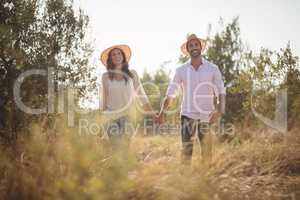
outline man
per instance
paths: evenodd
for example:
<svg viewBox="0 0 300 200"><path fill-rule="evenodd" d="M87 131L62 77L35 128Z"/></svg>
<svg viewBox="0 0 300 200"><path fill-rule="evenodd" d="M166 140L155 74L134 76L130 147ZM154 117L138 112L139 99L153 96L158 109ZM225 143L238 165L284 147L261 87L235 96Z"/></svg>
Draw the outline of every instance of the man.
<svg viewBox="0 0 300 200"><path fill-rule="evenodd" d="M193 149L193 143L192 138L197 130L201 146L202 157L211 158L212 151L211 140L211 136L207 135L209 128L209 124L216 122L225 111L225 90L224 85L220 71L217 66L211 63L202 57L202 54L205 49L206 41L197 37L194 33L188 37L186 42L180 48L185 55L190 56L190 61L187 63L176 69L176 73L167 90L167 94L163 101L162 106L158 114L156 119L158 123L163 123L164 117L164 113L173 101L177 94L178 88L181 87L183 91L183 99L181 105L181 128L182 150L182 162L190 165ZM214 105L214 102L217 97L217 106Z"/></svg>

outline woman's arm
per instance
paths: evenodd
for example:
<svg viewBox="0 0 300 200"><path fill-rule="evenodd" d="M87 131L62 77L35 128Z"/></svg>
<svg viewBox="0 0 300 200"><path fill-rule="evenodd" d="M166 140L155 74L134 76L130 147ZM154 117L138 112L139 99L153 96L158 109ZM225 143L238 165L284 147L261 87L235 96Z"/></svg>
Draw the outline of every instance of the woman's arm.
<svg viewBox="0 0 300 200"><path fill-rule="evenodd" d="M103 111L107 108L107 94L108 96L107 80L108 80L107 73L104 73L101 78L101 86L102 84L101 93L100 106L100 110Z"/></svg>
<svg viewBox="0 0 300 200"><path fill-rule="evenodd" d="M146 94L142 84L140 80L136 71L135 70L131 70L131 71L133 75L133 82L135 90L138 96L139 101L141 102L144 110L150 112L153 114L155 113L151 105L147 95Z"/></svg>

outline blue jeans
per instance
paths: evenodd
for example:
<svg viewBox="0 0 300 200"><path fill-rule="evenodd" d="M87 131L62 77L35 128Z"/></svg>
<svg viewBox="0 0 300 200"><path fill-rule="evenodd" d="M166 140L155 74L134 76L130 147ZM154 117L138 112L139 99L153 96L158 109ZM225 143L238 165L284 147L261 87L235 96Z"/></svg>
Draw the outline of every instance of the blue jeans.
<svg viewBox="0 0 300 200"><path fill-rule="evenodd" d="M129 143L130 136L128 132L128 128L129 118L128 116L123 116L119 118L114 120L110 123L108 127L107 132L108 135L113 148L120 148L122 145L124 148L124 145L128 147Z"/></svg>
<svg viewBox="0 0 300 200"><path fill-rule="evenodd" d="M207 144L203 142L204 140L204 136L209 133L209 124L206 122L202 122L199 120L195 120L183 115L181 115L181 129L182 149L182 162L186 164L190 164L192 156L193 150L193 143L192 138L197 131L197 136L200 142L201 146L201 151L202 157L209 156L210 156L211 152L210 150L211 146L210 145L212 144Z"/></svg>

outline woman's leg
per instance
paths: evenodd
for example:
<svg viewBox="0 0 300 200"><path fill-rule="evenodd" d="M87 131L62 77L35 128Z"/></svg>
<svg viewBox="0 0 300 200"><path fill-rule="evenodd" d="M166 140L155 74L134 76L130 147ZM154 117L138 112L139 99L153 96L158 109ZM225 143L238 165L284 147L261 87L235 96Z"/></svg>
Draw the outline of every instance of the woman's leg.
<svg viewBox="0 0 300 200"><path fill-rule="evenodd" d="M129 139L127 131L128 119L125 115L124 117L121 117L113 121L109 126L108 130L108 135L110 139L110 141L114 150L127 151L129 144Z"/></svg>

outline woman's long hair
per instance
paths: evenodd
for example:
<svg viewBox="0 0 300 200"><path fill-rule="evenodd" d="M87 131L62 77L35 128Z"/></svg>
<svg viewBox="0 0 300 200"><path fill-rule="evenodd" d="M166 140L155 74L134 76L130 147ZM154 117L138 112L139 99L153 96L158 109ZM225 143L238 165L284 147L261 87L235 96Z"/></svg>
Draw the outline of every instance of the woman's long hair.
<svg viewBox="0 0 300 200"><path fill-rule="evenodd" d="M118 48L115 48L111 50L110 51L108 54L107 64L106 67L109 74L110 81L111 79L112 81L116 73L114 70L115 70L115 66L112 61L112 55L111 55L113 50L115 49L119 49L123 57L122 69L120 70L126 75L122 74L127 84L128 78L128 77L133 78L133 74L131 73L129 69L129 65L127 61L126 62L126 58L125 54L122 49Z"/></svg>

